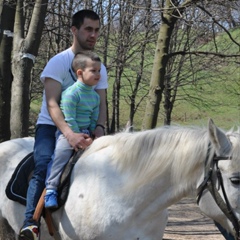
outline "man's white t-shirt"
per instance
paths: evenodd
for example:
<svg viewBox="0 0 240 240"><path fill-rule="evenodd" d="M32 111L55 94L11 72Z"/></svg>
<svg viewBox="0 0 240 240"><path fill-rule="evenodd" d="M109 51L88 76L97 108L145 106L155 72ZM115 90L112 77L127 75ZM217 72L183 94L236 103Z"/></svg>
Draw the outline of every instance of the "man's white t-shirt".
<svg viewBox="0 0 240 240"><path fill-rule="evenodd" d="M52 58L49 61L45 67L40 77L40 79L43 83L45 80L45 78L51 78L61 83L62 87L62 91L63 91L74 83L77 79L75 73L73 72L71 67L73 58L74 58L74 54L71 48L68 48L68 49L56 55ZM37 124L46 124L55 125L50 116L47 107L46 100L45 91L43 91L43 96L41 110L38 117ZM102 63L101 68L101 77L98 83L94 88L95 89L108 89L107 74L106 68Z"/></svg>

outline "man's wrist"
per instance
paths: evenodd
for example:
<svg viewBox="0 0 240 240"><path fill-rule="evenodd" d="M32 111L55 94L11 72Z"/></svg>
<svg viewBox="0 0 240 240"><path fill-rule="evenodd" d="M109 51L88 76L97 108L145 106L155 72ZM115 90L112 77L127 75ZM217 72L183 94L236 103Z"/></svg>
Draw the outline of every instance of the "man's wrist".
<svg viewBox="0 0 240 240"><path fill-rule="evenodd" d="M102 129L103 135L105 135L105 129L104 125L100 124L97 124L95 129L100 128ZM100 134L98 137L101 136Z"/></svg>
<svg viewBox="0 0 240 240"><path fill-rule="evenodd" d="M65 130L64 136L69 140L74 132L70 129L72 128L69 128L66 132Z"/></svg>
<svg viewBox="0 0 240 240"><path fill-rule="evenodd" d="M99 127L101 127L104 131L105 129L104 125L100 124L96 124L96 128Z"/></svg>

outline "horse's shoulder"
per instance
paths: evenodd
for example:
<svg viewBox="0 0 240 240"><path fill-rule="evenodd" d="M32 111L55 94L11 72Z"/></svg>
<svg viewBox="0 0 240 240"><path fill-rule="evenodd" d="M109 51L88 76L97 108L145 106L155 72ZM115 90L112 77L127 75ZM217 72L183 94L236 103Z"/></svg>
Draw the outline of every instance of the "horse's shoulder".
<svg viewBox="0 0 240 240"><path fill-rule="evenodd" d="M0 143L0 149L3 148L15 146L19 146L24 148L26 147L33 146L34 140L34 138L32 137L25 137L23 138L19 138L13 139L6 141Z"/></svg>

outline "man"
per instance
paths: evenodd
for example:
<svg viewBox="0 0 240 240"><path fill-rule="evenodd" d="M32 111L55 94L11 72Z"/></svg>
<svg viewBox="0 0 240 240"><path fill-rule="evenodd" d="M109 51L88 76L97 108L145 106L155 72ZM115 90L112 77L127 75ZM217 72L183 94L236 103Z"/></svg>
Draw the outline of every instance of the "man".
<svg viewBox="0 0 240 240"><path fill-rule="evenodd" d="M35 168L33 176L29 184L27 195L27 201L24 224L20 231L19 240L37 240L39 237L39 223L33 220L33 215L39 199L45 186L47 168L55 148L55 134L57 127L67 139L69 143L76 151L81 148L85 148L91 144L91 139L88 134L80 133L74 133L65 121L61 110L59 106L62 91L73 84L77 79L71 68L71 64L75 54L82 50L93 50L99 35L100 25L100 21L99 17L94 11L88 10L81 10L73 15L71 29L73 36L73 42L71 47L53 57L47 64L42 73L40 78L44 85L43 101L36 128L34 151ZM101 64L101 78L95 88L100 97L99 115L95 131L95 136L98 137L104 135L104 126L106 119L106 88L108 87L107 80L107 74L105 66Z"/></svg>

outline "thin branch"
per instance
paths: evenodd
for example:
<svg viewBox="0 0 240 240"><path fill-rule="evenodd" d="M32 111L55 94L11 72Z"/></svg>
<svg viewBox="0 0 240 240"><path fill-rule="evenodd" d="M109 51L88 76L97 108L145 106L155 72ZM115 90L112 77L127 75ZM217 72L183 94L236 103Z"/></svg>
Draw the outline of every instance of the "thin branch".
<svg viewBox="0 0 240 240"><path fill-rule="evenodd" d="M215 19L211 13L206 10L206 9L199 5L195 5L211 17L214 23L215 23L223 29L224 29L224 30L232 41L238 46L240 47L240 44L233 39L233 38L227 29L216 20Z"/></svg>
<svg viewBox="0 0 240 240"><path fill-rule="evenodd" d="M204 55L208 56L209 55L217 56L223 58L229 58L240 57L240 54L225 54L212 52L196 51L189 52L183 51L177 51L179 52L169 53L168 56L169 58L177 55Z"/></svg>
<svg viewBox="0 0 240 240"><path fill-rule="evenodd" d="M162 11L171 10L175 10L179 11L179 9L186 8L196 3L202 1L200 0L187 0L180 6L175 6L171 0L172 7L167 7L169 8L163 7L159 8L155 7L151 7L151 10L154 11ZM130 6L134 8L139 9L145 10L147 8L144 6L142 6L134 4L131 3Z"/></svg>

